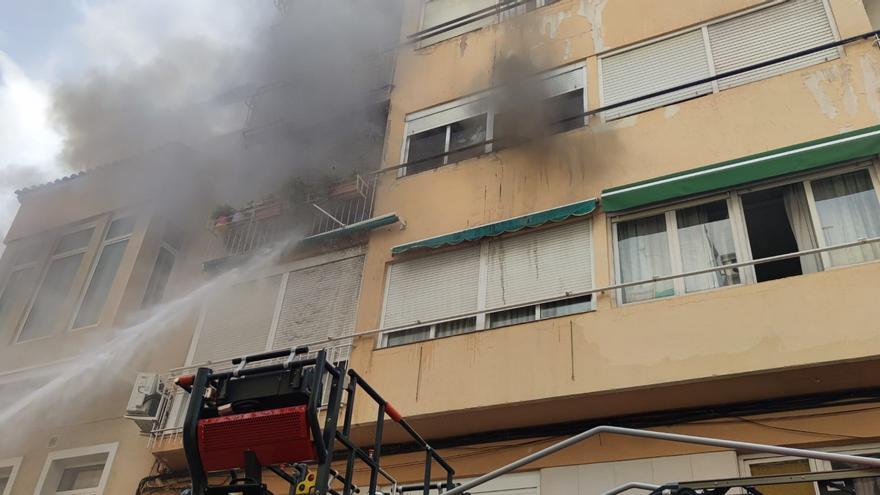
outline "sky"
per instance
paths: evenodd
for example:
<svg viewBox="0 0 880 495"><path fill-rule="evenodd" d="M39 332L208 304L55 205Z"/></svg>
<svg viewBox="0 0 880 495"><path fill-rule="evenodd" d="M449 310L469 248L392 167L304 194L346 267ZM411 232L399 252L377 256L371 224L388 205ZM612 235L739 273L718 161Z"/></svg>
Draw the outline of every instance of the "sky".
<svg viewBox="0 0 880 495"><path fill-rule="evenodd" d="M171 40L206 40L216 46L233 45L251 37L274 12L273 0L0 0L0 238L7 232L18 205L14 190L70 174L72 170L64 163L61 153L66 135L53 119L53 89L61 85L85 80L96 73L112 74L148 65L160 55L160 50Z"/></svg>

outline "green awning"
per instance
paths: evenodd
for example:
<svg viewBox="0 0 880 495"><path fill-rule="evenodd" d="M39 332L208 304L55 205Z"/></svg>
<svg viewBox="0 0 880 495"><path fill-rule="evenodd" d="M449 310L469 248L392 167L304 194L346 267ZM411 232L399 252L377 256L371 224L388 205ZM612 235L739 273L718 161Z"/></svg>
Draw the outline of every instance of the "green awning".
<svg viewBox="0 0 880 495"><path fill-rule="evenodd" d="M613 212L663 201L732 187L760 180L781 176L850 160L869 157L880 153L880 125L866 128L720 163L648 180L603 190L601 197L602 210Z"/></svg>
<svg viewBox="0 0 880 495"><path fill-rule="evenodd" d="M483 225L448 234L396 246L392 247L392 254L400 254L413 249L424 248L437 248L449 245L454 245L464 242L476 241L488 237L493 237L506 233L518 231L524 228L534 228L550 222L559 222L573 217L586 215L591 213L596 209L597 201L593 199L582 201L493 223Z"/></svg>
<svg viewBox="0 0 880 495"><path fill-rule="evenodd" d="M374 229L398 222L399 219L395 212L372 218L322 233L304 238L301 242L315 242L328 240L361 232Z"/></svg>

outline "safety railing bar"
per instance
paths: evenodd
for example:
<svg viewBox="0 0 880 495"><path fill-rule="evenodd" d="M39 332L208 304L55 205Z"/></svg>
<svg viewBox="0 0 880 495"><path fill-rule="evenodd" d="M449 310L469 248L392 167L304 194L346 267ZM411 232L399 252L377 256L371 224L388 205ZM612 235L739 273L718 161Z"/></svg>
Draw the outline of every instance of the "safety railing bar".
<svg viewBox="0 0 880 495"><path fill-rule="evenodd" d="M559 451L602 433L711 446L752 452L847 463L866 466L880 467L880 459L853 455L786 447L697 436L611 426L598 426L556 443L532 454L526 456L448 491L443 495L457 495Z"/></svg>
<svg viewBox="0 0 880 495"><path fill-rule="evenodd" d="M704 274L767 263L838 250L861 246L880 242L880 236L836 245L810 249L714 267L630 282L609 285L584 291L575 291L551 298L545 298L529 302L503 306L455 315L403 325L366 331L343 337L329 337L324 340L309 343L308 346L317 346L342 340L344 338L356 338L411 328L430 325L491 313L504 311L558 301L562 299L568 299L603 293L624 288Z"/></svg>
<svg viewBox="0 0 880 495"><path fill-rule="evenodd" d="M630 489L637 489L649 491L653 491L661 487L661 485L654 484L650 483L640 482L628 482L611 489L607 491L601 493L600 495L616 495Z"/></svg>

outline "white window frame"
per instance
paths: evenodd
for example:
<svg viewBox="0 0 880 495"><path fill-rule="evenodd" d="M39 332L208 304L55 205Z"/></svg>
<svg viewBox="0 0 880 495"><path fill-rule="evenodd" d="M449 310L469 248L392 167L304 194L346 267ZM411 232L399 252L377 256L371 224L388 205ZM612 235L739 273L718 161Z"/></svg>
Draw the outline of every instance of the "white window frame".
<svg viewBox="0 0 880 495"><path fill-rule="evenodd" d="M494 136L494 123L497 110L493 104L492 94L500 89L493 88L488 90L461 98L439 105L408 114L404 119L404 126L403 141L401 145L401 163L407 163L409 159L410 143L410 138L418 133L411 133L412 122L442 112L468 105L473 105L485 100L487 120L486 125L486 140L492 140ZM583 104L582 113L586 113L588 109L586 62L580 61L533 75L535 79L545 80L571 72L580 71L580 78ZM481 115L483 113L469 113L460 120L419 131L419 133L443 127L446 127L446 138L442 163L434 168L440 168L455 162L449 162L450 148L451 126L458 122ZM406 167L399 167L398 172L398 179L407 176ZM493 151L492 142L485 145L484 153L489 153ZM587 125L589 118L585 116L583 125ZM559 96L566 93L549 97Z"/></svg>
<svg viewBox="0 0 880 495"><path fill-rule="evenodd" d="M147 279L147 284L144 290L144 295L141 299L140 309L149 309L143 306L144 300L146 296L146 291L149 287L149 284L155 271L157 263L163 249L167 250L173 256L172 267L169 277L163 290L163 296L150 307L151 307L161 304L165 296L164 291L167 290L167 286L171 279L173 272L175 263L176 265L180 252L165 240L160 243L159 249L157 251L156 258L153 263L153 267L150 271L150 275Z"/></svg>
<svg viewBox="0 0 880 495"><path fill-rule="evenodd" d="M101 232L101 238L102 240L90 266L89 272L81 289L75 306L66 328L67 331L78 331L93 328L100 326L101 322L100 314L103 312L105 301L99 313L98 321L96 323L78 327L74 327L76 319L82 307L84 300L92 281L94 274L103 254L105 248L110 245L129 240L129 244L123 253L123 259L131 244L130 241L138 226L138 218L133 212L127 212L114 215L107 220ZM105 238L108 233L113 221L131 217L134 223L130 232L113 238ZM120 272L117 266L117 270L111 282L111 286ZM120 260L120 268L122 264L122 260Z"/></svg>
<svg viewBox="0 0 880 495"><path fill-rule="evenodd" d="M14 257L12 260L13 265L5 272L0 289L0 298L2 298L8 288L14 274L21 271L34 268L36 277L40 277L39 268L46 263L46 257L49 253L42 253L32 260L19 263ZM38 286L32 286L29 294L26 294L24 301L26 306L30 304L30 300ZM36 245L32 245L28 249L41 249ZM17 257L18 253L21 248L17 248L13 256ZM16 329L21 320L17 320L14 325ZM0 320L0 325L6 322Z"/></svg>
<svg viewBox="0 0 880 495"><path fill-rule="evenodd" d="M691 32L700 30L702 34L709 67L709 72L712 77L717 76L708 30L710 26L721 23L759 11L773 7L792 0L773 0L763 4L674 31L664 35L651 38L622 47L608 50L597 54L597 60L599 104L600 108L606 106L604 91L603 63L604 59L685 34ZM840 38L838 27L828 0L821 0L832 31L834 40L839 42ZM661 108L681 103L683 99L675 102L665 104L622 117L607 119L606 112L600 112L600 118L602 123L619 120ZM712 85L712 92L701 96L706 96L734 88L719 89L718 80L713 80ZM839 58L845 57L845 51L842 46L838 48ZM772 76L743 84L746 85L772 78Z"/></svg>
<svg viewBox="0 0 880 495"><path fill-rule="evenodd" d="M430 36L418 42L415 48L420 49L453 39L458 37L513 18L533 11L538 9L558 2L558 0L551 0L551 4L546 0L536 0L536 7L531 11L525 10L526 4L500 12L500 20L497 15L495 19L491 19L484 25L475 25L467 29L460 33L446 37L442 36L449 34L445 32ZM426 4L433 0L421 0L419 7L419 26L418 33L431 28L425 26L425 18ZM479 21L471 20L463 24L454 27L453 30L463 28ZM497 0L493 3L497 5L502 0ZM440 36L440 39L432 40L435 36ZM471 15L471 13L465 15Z"/></svg>
<svg viewBox="0 0 880 495"><path fill-rule="evenodd" d="M23 457L10 458L0 459L0 468L5 469L10 467L10 472L5 489L0 494L1 495L11 495L13 486L21 464Z"/></svg>
<svg viewBox="0 0 880 495"><path fill-rule="evenodd" d="M110 443L50 452L43 467L34 495L103 495L108 481L119 443ZM75 467L78 459L102 454L106 454L106 459L101 477L98 486L94 488L75 490L57 491L55 487L46 486L46 482L59 482L59 477L53 475L52 469L60 469L63 474L64 468ZM87 461L82 461L84 466L94 464ZM70 461L72 465L63 465Z"/></svg>
<svg viewBox="0 0 880 495"><path fill-rule="evenodd" d="M564 315L542 317L541 312L544 305L566 300L579 298L577 296L563 295L550 301L544 300L540 303L530 302L494 309L486 309L486 296L488 280L487 274L488 270L489 244L500 239L494 238L480 241L480 274L479 279L477 309L474 313L464 316L448 318L433 322L429 324L417 323L383 331L377 335L376 348L388 348L388 336L397 333L404 332L423 327L429 327L429 336L425 339L410 343L423 342L445 337L436 337L437 326L448 322L459 321L476 318L475 329L455 335L458 335L496 329L517 325L593 312L597 309L595 293L590 296L590 309ZM519 309L534 306L535 319L528 322L507 324L491 327L489 315ZM558 227L562 227L575 223L579 223L590 230L591 242L594 238L593 216L524 232L520 232L500 238L505 239L518 236L533 235ZM388 263L386 267L380 322L380 328L385 326L385 317L390 285L391 269L392 263ZM590 279L595 286L595 248L590 255ZM392 347L409 344L399 344Z"/></svg>
<svg viewBox="0 0 880 495"><path fill-rule="evenodd" d="M680 253L672 239L671 229L676 228L675 217L675 210L726 199L728 207L728 212L736 248L738 263L753 260L741 199L743 194L799 183L803 185L815 236L819 248L829 247L823 236L811 187L812 181L862 170L868 171L875 193L880 203L880 159L876 158L845 163L818 171L809 171L785 177L771 179L746 187L734 188L728 191L677 202L673 202L623 215L610 216L608 224L611 246L614 280L622 284L618 248L617 223L662 214L666 214L666 223L671 262L671 275L682 274ZM754 265L740 268L740 283L689 293L683 292L684 277L674 278L675 295L632 302L623 302L623 290L615 290L617 305L643 304L665 299L727 289L739 286L757 283ZM831 266L828 251L821 254L823 272L864 264L877 262L877 260L839 266Z"/></svg>
<svg viewBox="0 0 880 495"><path fill-rule="evenodd" d="M26 309L20 319L16 328L14 343L19 344L37 341L53 337L55 332L39 337L22 341L21 334L28 319L51 266L54 261L71 256L82 254L83 258L80 262L78 273L82 270L84 264L91 262L89 254L96 239L96 235L103 235L103 228L98 228L102 222L98 219L89 222L76 225L62 230L55 238L48 258L43 265L42 272L39 276L39 281L34 288L26 305ZM59 253L54 253L55 246L65 236L90 229L94 229L88 243L83 247ZM76 292L77 301L83 289L83 284L72 288L72 292ZM72 294L68 294L67 298L74 297ZM76 276L73 281L76 282Z"/></svg>
<svg viewBox="0 0 880 495"><path fill-rule="evenodd" d="M734 195L728 192L677 203L663 207L650 209L627 215L616 216L611 218L611 231L613 244L612 255L615 280L622 284L620 257L618 253L618 223L664 214L667 238L667 249L669 250L671 275L679 273L683 273L676 212L682 209L722 201L726 204L734 242L738 263L746 260L747 244L747 232L743 223L733 217L741 211L738 201L733 200ZM740 283L687 293L683 276L672 279L674 291L673 297L716 291L749 283L753 278L751 271L739 268ZM618 305L628 305L645 303L667 298L669 297L653 298L640 301L624 302L623 297L623 289L618 289L616 297Z"/></svg>

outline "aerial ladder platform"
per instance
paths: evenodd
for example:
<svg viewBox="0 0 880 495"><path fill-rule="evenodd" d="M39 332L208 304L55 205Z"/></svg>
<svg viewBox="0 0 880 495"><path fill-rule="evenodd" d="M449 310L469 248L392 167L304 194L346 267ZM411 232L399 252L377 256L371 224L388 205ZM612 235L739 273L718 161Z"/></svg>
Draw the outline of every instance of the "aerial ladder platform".
<svg viewBox="0 0 880 495"><path fill-rule="evenodd" d="M211 368L199 368L195 374L179 376L174 383L191 394L183 429L183 444L192 484L184 495L274 495L263 480L264 474L273 474L288 484L287 495L398 495L420 492L424 495L466 495L490 481L601 433L726 448L735 450L838 462L855 468L832 471L697 481L671 481L660 485L635 479L598 495L614 495L630 490L641 490L650 495L726 495L731 492L763 495L760 488L765 485L814 482L822 495L874 495L857 492L853 479L880 477L880 458L861 456L614 426L599 426L570 437L467 482L456 482L454 468L408 423L396 409L352 369L329 362L324 349L311 354L306 346L248 356L233 360L234 369L215 373ZM382 465L383 426L387 417L400 426L424 454L424 477L419 483L401 484ZM377 414L372 442L366 448L356 444L351 435L353 410L358 390L376 405ZM370 477L362 486L355 483L355 462L366 465ZM223 483L209 485L209 476L227 475ZM431 471L435 462L443 472Z"/></svg>

